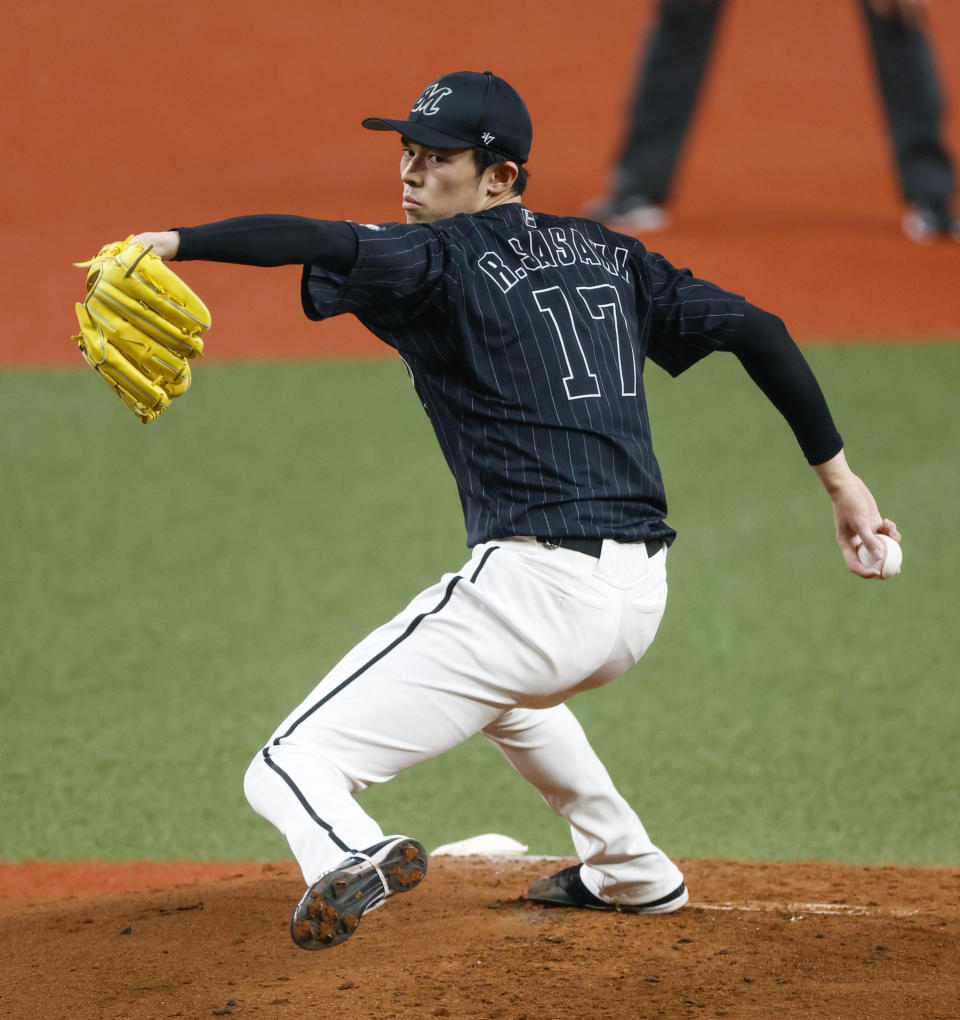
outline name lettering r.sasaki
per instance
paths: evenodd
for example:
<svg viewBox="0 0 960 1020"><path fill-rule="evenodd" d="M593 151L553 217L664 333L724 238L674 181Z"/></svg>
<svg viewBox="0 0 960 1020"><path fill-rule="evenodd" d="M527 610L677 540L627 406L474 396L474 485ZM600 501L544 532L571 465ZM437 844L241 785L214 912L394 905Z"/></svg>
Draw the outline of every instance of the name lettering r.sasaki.
<svg viewBox="0 0 960 1020"><path fill-rule="evenodd" d="M589 241L583 233L575 228L551 227L545 231L537 229L527 231L520 237L509 237L510 253L486 251L477 261L477 267L506 293L531 273L537 273L545 269L572 265L578 262L586 265L602 267L608 274L627 280L628 276L626 266L628 253L626 248L618 247L611 253L605 243Z"/></svg>

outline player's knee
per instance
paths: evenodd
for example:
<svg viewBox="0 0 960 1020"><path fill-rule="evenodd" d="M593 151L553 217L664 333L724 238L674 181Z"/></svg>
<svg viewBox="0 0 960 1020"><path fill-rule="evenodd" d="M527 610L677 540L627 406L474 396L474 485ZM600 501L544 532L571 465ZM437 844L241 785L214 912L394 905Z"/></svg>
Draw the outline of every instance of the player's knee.
<svg viewBox="0 0 960 1020"><path fill-rule="evenodd" d="M266 815L265 807L270 801L270 790L273 780L270 768L265 759L262 751L258 751L250 763L244 776L243 787L245 796L249 804L258 814Z"/></svg>

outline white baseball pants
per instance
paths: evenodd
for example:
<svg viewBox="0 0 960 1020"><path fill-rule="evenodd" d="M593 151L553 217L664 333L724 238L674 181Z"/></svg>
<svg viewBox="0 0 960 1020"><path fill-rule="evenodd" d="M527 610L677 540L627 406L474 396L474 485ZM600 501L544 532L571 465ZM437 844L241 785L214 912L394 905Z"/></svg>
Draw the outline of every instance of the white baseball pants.
<svg viewBox="0 0 960 1020"><path fill-rule="evenodd" d="M362 849L384 838L378 824L364 812L352 795L452 748L481 730L570 826L576 852L585 865L580 876L591 891L609 901L640 904L668 894L683 880L679 870L650 840L639 818L617 791L574 716L561 702L574 694L614 679L637 661L653 641L666 604L666 548L650 557L644 544L605 540L599 559L572 550L545 546L531 538L511 538L478 545L464 568L417 596L404 611L353 648L291 713L247 770L244 789L251 806L284 833L309 885L355 849Z"/></svg>

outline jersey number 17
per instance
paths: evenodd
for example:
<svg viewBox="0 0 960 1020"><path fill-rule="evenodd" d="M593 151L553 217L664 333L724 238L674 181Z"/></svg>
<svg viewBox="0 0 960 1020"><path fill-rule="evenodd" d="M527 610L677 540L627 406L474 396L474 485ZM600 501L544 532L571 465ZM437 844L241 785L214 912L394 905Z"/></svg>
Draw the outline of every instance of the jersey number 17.
<svg viewBox="0 0 960 1020"><path fill-rule="evenodd" d="M601 395L599 378L592 368L579 333L567 293L557 285L533 292L538 308L549 320L560 345L565 363L566 374L563 380L569 400L597 397ZM576 291L591 317L605 322L608 329L612 327L616 345L622 396L637 396L637 365L628 322L624 313L617 288L611 284L577 287Z"/></svg>

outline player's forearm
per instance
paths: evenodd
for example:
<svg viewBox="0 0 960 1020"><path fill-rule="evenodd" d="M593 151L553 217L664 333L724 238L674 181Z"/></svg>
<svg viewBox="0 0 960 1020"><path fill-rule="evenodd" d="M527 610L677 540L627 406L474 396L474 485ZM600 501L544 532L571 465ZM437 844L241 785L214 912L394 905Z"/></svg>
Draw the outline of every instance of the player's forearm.
<svg viewBox="0 0 960 1020"><path fill-rule="evenodd" d="M832 496L843 489L852 480L853 474L846 460L845 453L841 450L833 457L824 462L812 465L813 470L817 475L827 493Z"/></svg>
<svg viewBox="0 0 960 1020"><path fill-rule="evenodd" d="M237 217L192 227L178 228L180 243L176 258L180 260L197 259L263 266L317 264L330 271L347 274L356 260L358 244L355 232L346 222L319 220L297 216L268 214Z"/></svg>
<svg viewBox="0 0 960 1020"><path fill-rule="evenodd" d="M748 303L742 325L738 329L735 339L724 345L736 355L753 380L786 419L809 463L815 465L828 461L842 450L842 440L836 428L821 388L808 363L779 318Z"/></svg>
<svg viewBox="0 0 960 1020"><path fill-rule="evenodd" d="M319 220L296 216L266 214L239 217L191 227L181 227L176 230L136 235L136 239L153 246L154 251L163 259L214 261L267 267L285 265L316 264L330 271L346 275L356 260L358 244L355 232L346 222Z"/></svg>

